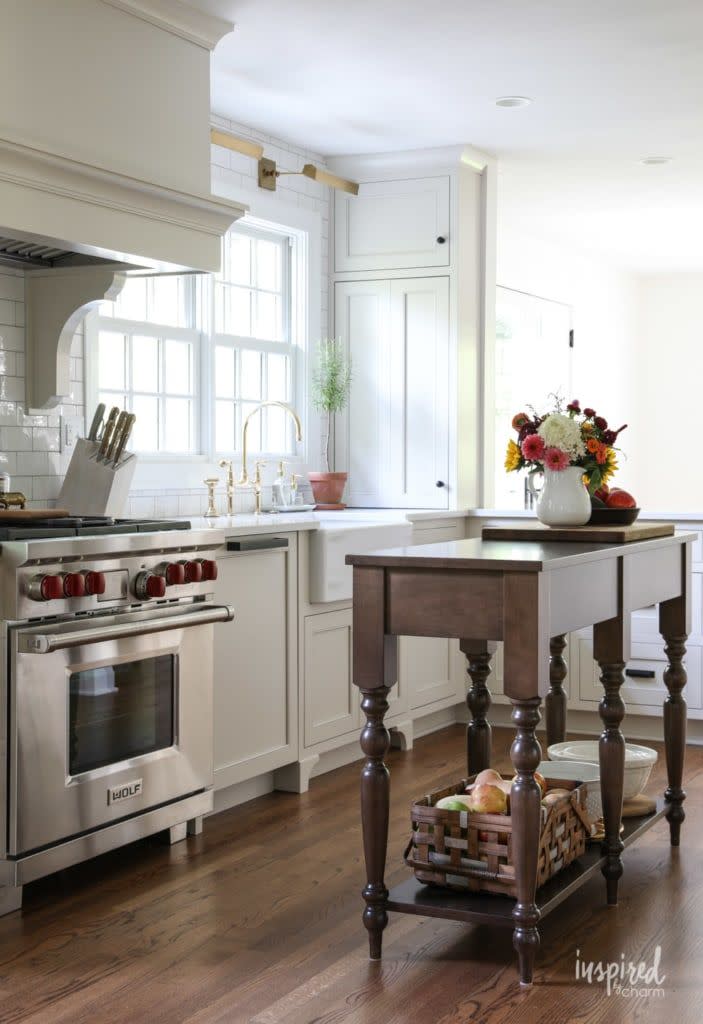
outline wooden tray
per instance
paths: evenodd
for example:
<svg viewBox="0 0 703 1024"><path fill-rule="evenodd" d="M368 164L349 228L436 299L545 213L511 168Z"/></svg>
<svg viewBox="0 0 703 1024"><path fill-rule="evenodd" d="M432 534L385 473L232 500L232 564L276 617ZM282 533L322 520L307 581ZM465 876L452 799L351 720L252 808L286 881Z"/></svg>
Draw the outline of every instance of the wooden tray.
<svg viewBox="0 0 703 1024"><path fill-rule="evenodd" d="M675 529L674 524L653 522L645 523L638 522L629 526L615 525L588 525L577 527L550 527L539 524L524 526L483 526L482 534L483 540L576 542L579 543L601 543L624 544L630 542L673 536Z"/></svg>
<svg viewBox="0 0 703 1024"><path fill-rule="evenodd" d="M0 509L0 522L26 521L29 520L44 520L58 518L64 518L69 516L69 511L64 509Z"/></svg>

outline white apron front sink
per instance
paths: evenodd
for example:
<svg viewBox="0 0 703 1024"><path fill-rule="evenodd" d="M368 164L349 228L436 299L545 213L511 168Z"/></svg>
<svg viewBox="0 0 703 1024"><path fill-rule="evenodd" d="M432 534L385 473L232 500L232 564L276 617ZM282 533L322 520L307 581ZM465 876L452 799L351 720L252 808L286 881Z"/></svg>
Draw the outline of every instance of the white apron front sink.
<svg viewBox="0 0 703 1024"><path fill-rule="evenodd" d="M412 525L405 517L401 519L387 515L362 510L338 512L317 513L320 523L320 529L310 533L310 603L322 603L352 599L352 567L345 564L346 554L364 554L385 548L404 546L412 542Z"/></svg>

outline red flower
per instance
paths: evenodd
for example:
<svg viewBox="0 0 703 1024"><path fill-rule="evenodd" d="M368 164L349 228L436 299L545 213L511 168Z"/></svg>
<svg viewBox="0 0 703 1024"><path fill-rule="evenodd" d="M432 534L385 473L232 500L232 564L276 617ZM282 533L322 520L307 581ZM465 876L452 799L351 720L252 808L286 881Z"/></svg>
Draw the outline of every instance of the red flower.
<svg viewBox="0 0 703 1024"><path fill-rule="evenodd" d="M529 461L541 460L545 450L545 444L542 437L535 433L525 437L521 445L521 450L524 458Z"/></svg>
<svg viewBox="0 0 703 1024"><path fill-rule="evenodd" d="M604 431L603 436L603 440L606 445L612 445L615 441L617 437L617 433L609 429Z"/></svg>
<svg viewBox="0 0 703 1024"><path fill-rule="evenodd" d="M544 453L544 463L546 468L557 472L565 470L570 464L569 456L565 452L558 448L554 447L548 447Z"/></svg>
<svg viewBox="0 0 703 1024"><path fill-rule="evenodd" d="M596 416L594 420L596 426L601 430L606 430L608 426L608 422L605 418L600 416Z"/></svg>
<svg viewBox="0 0 703 1024"><path fill-rule="evenodd" d="M596 412L593 408L587 407L583 411L584 416L587 418L592 418L596 416Z"/></svg>
<svg viewBox="0 0 703 1024"><path fill-rule="evenodd" d="M521 444L524 439L529 436L533 435L537 433L537 427L532 423L527 422L519 431L518 438L518 443Z"/></svg>
<svg viewBox="0 0 703 1024"><path fill-rule="evenodd" d="M580 404L579 400L575 399L567 405L567 411L577 414L581 412Z"/></svg>

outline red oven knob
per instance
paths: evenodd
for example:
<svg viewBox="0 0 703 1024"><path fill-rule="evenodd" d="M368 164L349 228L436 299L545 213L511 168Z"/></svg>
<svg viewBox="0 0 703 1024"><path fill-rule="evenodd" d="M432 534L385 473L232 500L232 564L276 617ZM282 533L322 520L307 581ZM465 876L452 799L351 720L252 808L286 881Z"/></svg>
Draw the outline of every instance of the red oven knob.
<svg viewBox="0 0 703 1024"><path fill-rule="evenodd" d="M38 575L31 580L29 586L29 594L30 598L36 601L48 601L61 599L64 595L63 577L56 575Z"/></svg>
<svg viewBox="0 0 703 1024"><path fill-rule="evenodd" d="M136 596L140 599L164 598L166 590L166 581L164 577L153 573L144 571L137 574L134 583L134 591Z"/></svg>
<svg viewBox="0 0 703 1024"><path fill-rule="evenodd" d="M180 562L166 563L160 564L155 570L156 574L165 580L166 586L179 585L183 584L186 580L185 564Z"/></svg>
<svg viewBox="0 0 703 1024"><path fill-rule="evenodd" d="M194 561L184 561L180 563L184 568L186 583L197 583L202 581L203 577L203 568L200 560Z"/></svg>
<svg viewBox="0 0 703 1024"><path fill-rule="evenodd" d="M202 579L205 581L210 581L218 579L218 569L216 561L208 559L197 559L196 561L202 566Z"/></svg>
<svg viewBox="0 0 703 1024"><path fill-rule="evenodd" d="M82 573L76 573L68 572L63 575L63 596L70 598L76 598L83 597L86 591L85 580Z"/></svg>
<svg viewBox="0 0 703 1024"><path fill-rule="evenodd" d="M106 580L104 572L92 571L86 571L84 575L85 591L86 595L103 595L106 590Z"/></svg>

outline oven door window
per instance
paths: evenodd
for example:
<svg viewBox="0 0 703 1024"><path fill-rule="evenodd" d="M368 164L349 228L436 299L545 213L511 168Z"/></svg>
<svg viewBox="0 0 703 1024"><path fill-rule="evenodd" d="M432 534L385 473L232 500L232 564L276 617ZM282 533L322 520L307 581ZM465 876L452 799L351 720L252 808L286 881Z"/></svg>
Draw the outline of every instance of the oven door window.
<svg viewBox="0 0 703 1024"><path fill-rule="evenodd" d="M88 669L71 674L69 685L69 774L73 776L172 746L174 742L174 716L178 661L177 655L168 654L117 665Z"/></svg>

